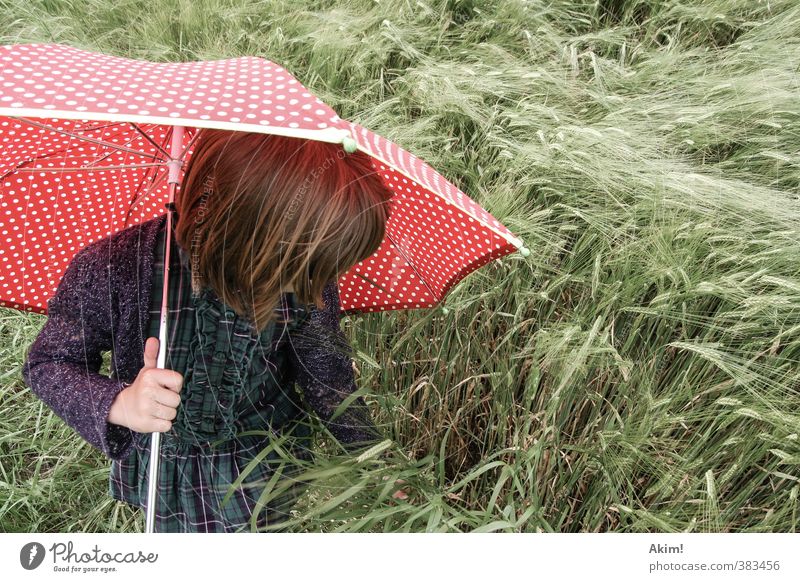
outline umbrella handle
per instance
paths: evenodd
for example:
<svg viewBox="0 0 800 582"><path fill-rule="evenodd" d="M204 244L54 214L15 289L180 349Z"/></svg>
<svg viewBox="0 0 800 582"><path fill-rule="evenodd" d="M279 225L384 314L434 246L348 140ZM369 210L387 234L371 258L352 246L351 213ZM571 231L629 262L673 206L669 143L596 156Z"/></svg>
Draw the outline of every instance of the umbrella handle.
<svg viewBox="0 0 800 582"><path fill-rule="evenodd" d="M169 195L164 254L164 273L162 289L162 297L159 334L159 350L157 360L157 368L164 368L166 363L169 272L172 231L172 223L174 212L174 193L179 180L179 170L181 166L180 154L183 140L184 128L180 126L173 126L171 145L171 153L172 159L168 162L169 168ZM160 458L161 432L151 432L150 461L148 473L148 489L146 509L146 522L145 533L155 533L155 515Z"/></svg>

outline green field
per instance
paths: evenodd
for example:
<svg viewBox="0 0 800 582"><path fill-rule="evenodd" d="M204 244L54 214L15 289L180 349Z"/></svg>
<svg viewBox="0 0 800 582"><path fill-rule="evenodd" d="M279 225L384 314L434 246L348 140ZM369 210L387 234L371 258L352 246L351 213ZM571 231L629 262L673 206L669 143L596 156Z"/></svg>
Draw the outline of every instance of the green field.
<svg viewBox="0 0 800 582"><path fill-rule="evenodd" d="M286 1L0 0L0 43L55 42L132 58L178 61L258 55L280 63L339 113L396 142L429 163L527 242L531 256L509 255L467 276L445 299L450 311L426 310L350 316L342 324L357 351L358 381L376 421L393 441L388 449L370 458L347 458L326 433L320 437L315 464L306 476L313 485L298 505L291 531L795 532L800 521L800 201L800 7L796 0L438 1ZM143 531L144 516L107 496L108 459L81 439L25 387L20 373L26 352L45 316L0 310L0 531ZM408 499L392 498L396 479L406 481Z"/></svg>

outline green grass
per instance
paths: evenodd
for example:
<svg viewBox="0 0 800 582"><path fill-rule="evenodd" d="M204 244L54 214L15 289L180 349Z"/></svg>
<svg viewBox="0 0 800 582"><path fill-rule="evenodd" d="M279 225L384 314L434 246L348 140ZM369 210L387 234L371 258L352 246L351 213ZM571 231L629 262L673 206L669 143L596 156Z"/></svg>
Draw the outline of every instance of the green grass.
<svg viewBox="0 0 800 582"><path fill-rule="evenodd" d="M313 485L298 505L292 531L606 531L793 532L798 530L800 475L800 106L797 99L800 58L800 8L794 0L594 1L235 2L231 0L93 2L6 0L0 4L1 43L57 42L135 58L185 61L259 54L282 64L344 117L356 120L425 159L526 241L533 253L506 257L471 274L448 295L449 314L431 310L348 317L344 326L358 352L359 381L376 418L395 442L384 454L360 461L340 455L331 440L323 437L307 478ZM142 531L143 518L107 496L108 462L40 403L21 382L23 355L45 319L5 309L0 312L0 529L4 531ZM395 479L406 480L408 500L392 500Z"/></svg>

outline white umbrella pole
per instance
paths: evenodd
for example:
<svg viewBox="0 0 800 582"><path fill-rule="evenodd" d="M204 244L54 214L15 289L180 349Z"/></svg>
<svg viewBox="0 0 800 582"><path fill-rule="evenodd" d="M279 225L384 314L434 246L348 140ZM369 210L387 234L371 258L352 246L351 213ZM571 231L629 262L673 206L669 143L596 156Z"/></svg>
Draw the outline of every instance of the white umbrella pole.
<svg viewBox="0 0 800 582"><path fill-rule="evenodd" d="M167 348L167 329L169 274L172 224L173 213L170 209L167 214L164 260L165 262L164 269L159 337L159 350L157 360L157 368L165 368ZM154 533L156 501L160 455L161 432L152 432L151 437L150 457L146 514L146 533ZM173 203L175 190L179 180L181 165L180 155L182 150L184 129L182 126L173 126L171 145L171 159L168 163L169 169L169 203Z"/></svg>

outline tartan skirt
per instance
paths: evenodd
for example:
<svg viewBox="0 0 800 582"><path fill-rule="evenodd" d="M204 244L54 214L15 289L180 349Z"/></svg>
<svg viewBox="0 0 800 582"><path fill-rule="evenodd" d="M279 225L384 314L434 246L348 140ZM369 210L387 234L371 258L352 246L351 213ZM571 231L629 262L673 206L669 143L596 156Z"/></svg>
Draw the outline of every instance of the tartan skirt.
<svg viewBox="0 0 800 582"><path fill-rule="evenodd" d="M240 436L214 445L200 446L178 440L167 433L162 433L161 439L154 532L226 532L230 533L251 531L252 516L256 513L255 528L278 524L289 518L291 509L304 488L304 483L296 479L297 465L283 459L275 449L270 449L270 444L281 440L261 435ZM125 460L115 462L110 481L112 497L142 509L146 508L150 454L151 434L135 433L133 450ZM258 506L259 497L276 473L281 480L290 480L290 487L262 506ZM238 486L232 485L251 463L253 468ZM302 447L295 447L290 453L300 459L305 453Z"/></svg>
<svg viewBox="0 0 800 582"><path fill-rule="evenodd" d="M155 532L242 532L250 530L254 513L256 529L288 520L291 509L305 484L295 478L299 466L290 459L309 459L313 430L292 386L284 386L288 360L280 348L288 328L301 324L306 312L294 302L293 294L286 294L278 308L282 324L272 324L259 336L223 302L205 292L199 298L192 293L188 257L173 240L170 259L167 368L182 372L185 380L172 428L161 436L155 519ZM142 509L146 508L152 434L134 432L133 445L127 458L113 461L108 488L112 497ZM159 336L164 264L164 228L157 239L148 336ZM261 494L268 494L277 487L282 492L265 504Z"/></svg>

